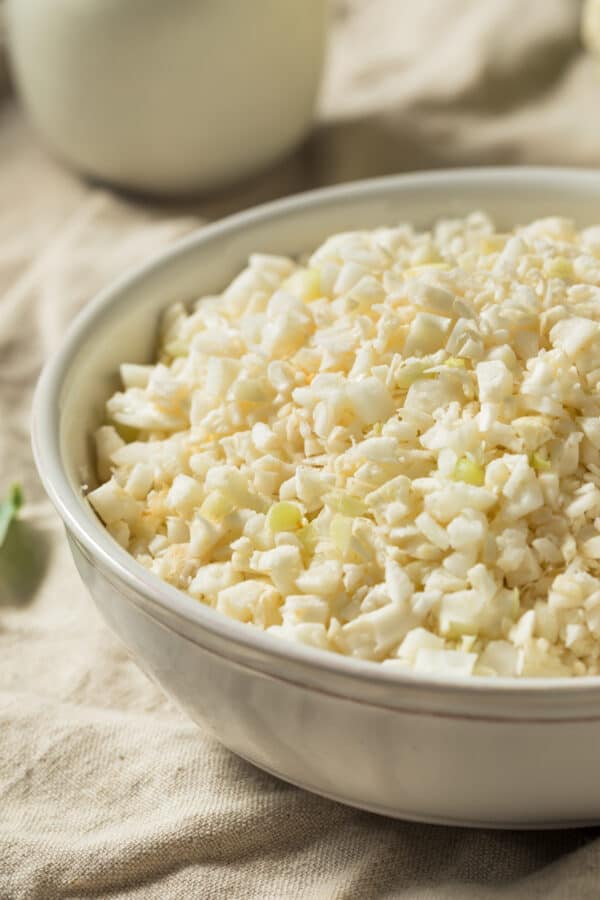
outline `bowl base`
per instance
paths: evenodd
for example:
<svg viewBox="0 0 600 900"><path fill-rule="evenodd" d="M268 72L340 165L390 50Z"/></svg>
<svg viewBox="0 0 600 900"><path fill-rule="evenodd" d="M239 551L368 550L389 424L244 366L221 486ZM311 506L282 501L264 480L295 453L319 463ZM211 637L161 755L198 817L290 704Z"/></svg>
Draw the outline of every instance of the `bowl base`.
<svg viewBox="0 0 600 900"><path fill-rule="evenodd" d="M308 783L294 780L256 761L251 757L224 745L231 752L262 771L282 781L321 797L356 809L399 820L421 824L439 825L464 828L504 830L520 830L525 831L542 830L546 831L600 827L600 817L587 819L559 819L548 821L496 820L492 819L475 820L416 813L412 811L379 805L367 804L335 794L326 792Z"/></svg>

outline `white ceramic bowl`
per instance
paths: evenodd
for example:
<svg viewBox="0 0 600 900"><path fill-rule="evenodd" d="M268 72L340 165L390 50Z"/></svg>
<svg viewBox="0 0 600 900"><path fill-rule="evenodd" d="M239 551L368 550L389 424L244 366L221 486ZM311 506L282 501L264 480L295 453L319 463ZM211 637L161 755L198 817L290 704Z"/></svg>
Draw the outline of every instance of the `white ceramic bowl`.
<svg viewBox="0 0 600 900"><path fill-rule="evenodd" d="M349 804L398 817L434 822L509 827L560 827L600 822L600 783L597 777L600 742L600 677L575 680L447 679L392 672L382 667L282 641L224 617L164 583L141 567L109 536L86 503L81 486L94 480L89 437L103 415L103 402L114 386L120 361L151 361L158 314L168 303L221 289L243 265L251 250L296 254L312 249L330 233L409 220L422 227L439 217L481 208L493 214L501 228L554 212L573 217L582 225L600 221L600 174L561 170L481 169L395 177L315 192L274 203L207 227L103 292L85 310L72 327L61 352L48 364L36 392L33 420L34 455L46 489L64 521L76 563L101 612L141 665L190 716L210 728L223 744L260 767L298 785Z"/></svg>

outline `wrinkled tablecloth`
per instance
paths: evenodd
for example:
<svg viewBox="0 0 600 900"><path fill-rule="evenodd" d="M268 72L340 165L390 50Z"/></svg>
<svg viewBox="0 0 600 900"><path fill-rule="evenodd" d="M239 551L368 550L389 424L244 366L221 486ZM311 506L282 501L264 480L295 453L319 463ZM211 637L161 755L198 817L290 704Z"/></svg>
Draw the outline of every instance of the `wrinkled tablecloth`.
<svg viewBox="0 0 600 900"><path fill-rule="evenodd" d="M600 833L595 829L545 833L492 832L402 823L349 809L282 783L238 759L184 718L141 672L99 618L74 569L62 529L36 478L29 443L30 400L40 366L57 346L70 318L110 279L207 219L286 193L348 179L439 165L528 162L596 166L600 160L600 82L579 44L577 0L447 0L338 0L334 9L330 56L317 125L309 142L276 169L232 190L202 201L157 205L133 200L81 181L45 155L7 91L0 101L0 494L14 479L23 482L28 505L0 555L0 899L49 900L56 898L248 898L282 900L289 898L410 898L414 900L517 898L597 898L600 894Z"/></svg>

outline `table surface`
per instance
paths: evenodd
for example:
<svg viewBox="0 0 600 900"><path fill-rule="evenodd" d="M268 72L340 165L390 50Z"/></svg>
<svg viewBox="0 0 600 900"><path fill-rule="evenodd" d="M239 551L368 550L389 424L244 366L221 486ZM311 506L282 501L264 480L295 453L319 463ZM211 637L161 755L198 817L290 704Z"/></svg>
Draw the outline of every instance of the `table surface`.
<svg viewBox="0 0 600 900"><path fill-rule="evenodd" d="M315 132L299 150L270 171L217 196L161 205L134 199L84 181L60 166L40 145L8 92L0 101L0 486L19 479L25 486L27 505L0 558L0 898L59 898L378 898L591 898L599 895L600 847L596 830L561 832L494 832L407 824L348 809L279 782L231 755L200 729L190 724L137 668L97 616L73 566L62 529L35 475L28 441L32 389L44 359L57 347L67 324L99 287L180 235L220 215L299 190L362 177L428 167L490 163L544 163L595 166L600 159L600 82L578 43L579 3L565 0L523 4L517 0L420 0L419 5L382 0L340 0L335 4L329 64Z"/></svg>

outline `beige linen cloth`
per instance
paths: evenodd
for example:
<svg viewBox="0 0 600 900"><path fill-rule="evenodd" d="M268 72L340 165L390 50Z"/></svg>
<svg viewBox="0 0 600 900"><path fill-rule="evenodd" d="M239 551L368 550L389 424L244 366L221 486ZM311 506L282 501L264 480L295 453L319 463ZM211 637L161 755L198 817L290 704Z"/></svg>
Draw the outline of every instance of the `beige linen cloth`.
<svg viewBox="0 0 600 900"><path fill-rule="evenodd" d="M290 159L239 189L185 207L143 204L81 181L45 155L7 92L0 102L0 493L15 479L24 483L28 506L0 556L0 900L53 900L57 898L258 898L457 900L461 898L596 898L600 896L600 836L596 830L544 833L492 832L401 823L343 807L284 784L237 759L181 715L135 665L117 639L104 627L75 571L60 524L36 478L29 445L29 412L33 386L43 361L57 348L67 323L103 284L204 221L264 199L315 185L426 166L515 162L596 165L600 162L600 83L578 43L579 4L571 0L346 0L335 5L331 52L318 124L311 140Z"/></svg>

